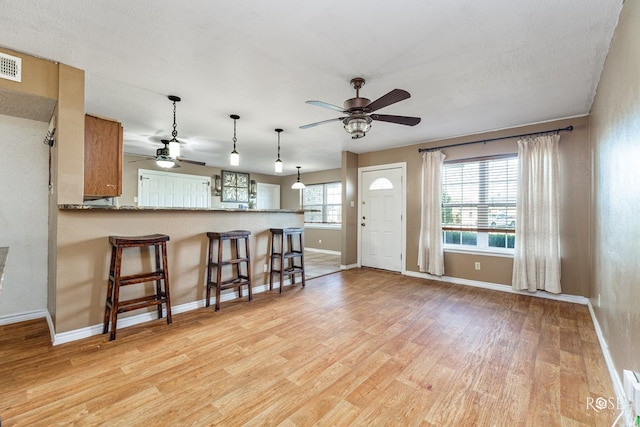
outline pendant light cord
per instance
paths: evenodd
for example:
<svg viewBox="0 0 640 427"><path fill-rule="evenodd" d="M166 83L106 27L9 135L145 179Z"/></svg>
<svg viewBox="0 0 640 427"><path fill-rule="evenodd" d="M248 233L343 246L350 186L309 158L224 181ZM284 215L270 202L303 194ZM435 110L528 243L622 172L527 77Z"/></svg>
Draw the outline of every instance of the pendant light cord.
<svg viewBox="0 0 640 427"><path fill-rule="evenodd" d="M172 135L174 140L176 139L178 132L177 134L176 111L176 101L173 101L173 128Z"/></svg>
<svg viewBox="0 0 640 427"><path fill-rule="evenodd" d="M236 149L236 144L237 140L236 135L236 119L234 119L234 129L233 144L234 152Z"/></svg>

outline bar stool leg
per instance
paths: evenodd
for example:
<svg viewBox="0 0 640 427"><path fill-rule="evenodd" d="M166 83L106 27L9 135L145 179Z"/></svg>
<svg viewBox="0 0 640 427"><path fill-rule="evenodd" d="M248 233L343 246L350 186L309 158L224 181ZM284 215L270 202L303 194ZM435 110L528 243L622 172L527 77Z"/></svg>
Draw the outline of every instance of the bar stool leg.
<svg viewBox="0 0 640 427"><path fill-rule="evenodd" d="M239 239L233 239L234 246L235 250L235 256L236 258L240 258L240 256L238 242ZM236 263L234 266L235 272L235 278L239 278L241 274L241 268L240 263ZM238 294L239 298L242 298L242 286L238 286Z"/></svg>
<svg viewBox="0 0 640 427"><path fill-rule="evenodd" d="M285 243L284 237L284 233L283 233L279 235L280 241L280 269L279 274L280 282L279 293L282 293L284 284L284 258L285 250L284 241Z"/></svg>
<svg viewBox="0 0 640 427"><path fill-rule="evenodd" d="M244 239L245 241L245 256L247 260L246 263L247 274L248 286L248 301L252 301L253 298L252 293L252 274L250 256L250 248L249 239L248 237Z"/></svg>
<svg viewBox="0 0 640 427"><path fill-rule="evenodd" d="M121 268L122 254L123 248L119 246L116 249L115 274L113 297L111 313L111 327L110 340L115 340L116 336L117 319L119 307L119 296L120 286Z"/></svg>
<svg viewBox="0 0 640 427"><path fill-rule="evenodd" d="M216 280L216 299L214 311L219 311L220 307L221 288L222 268L222 262L223 240L219 238L218 243L217 265Z"/></svg>
<svg viewBox="0 0 640 427"><path fill-rule="evenodd" d="M109 329L109 325L111 317L113 306L113 295L114 283L115 271L116 253L116 249L113 245L112 247L110 265L108 283L107 293L106 298L105 311L103 323L103 334L107 333Z"/></svg>
<svg viewBox="0 0 640 427"><path fill-rule="evenodd" d="M158 244L153 245L154 250L155 262L156 271L161 271L160 256L160 245ZM162 297L161 279L155 280L156 294L156 301L160 301ZM158 319L163 317L161 304L158 304L157 307Z"/></svg>
<svg viewBox="0 0 640 427"><path fill-rule="evenodd" d="M172 322L171 304L170 295L169 274L168 269L167 256L166 243L162 241L161 245L162 251L162 268L164 272L164 279L163 277L164 285L164 292L165 302L167 314L167 324L171 324ZM160 303L158 306L159 313L159 317L162 317L162 308Z"/></svg>
<svg viewBox="0 0 640 427"><path fill-rule="evenodd" d="M208 250L207 275L206 284L206 307L210 307L211 288L210 284L211 284L212 269L214 240L211 238L209 239Z"/></svg>
<svg viewBox="0 0 640 427"><path fill-rule="evenodd" d="M271 247L270 258L269 273L270 271L269 278L269 290L272 291L273 289L273 278L274 274L273 267L274 260L275 246L275 236L272 232L271 239Z"/></svg>
<svg viewBox="0 0 640 427"><path fill-rule="evenodd" d="M302 233L299 234L300 254L301 271L302 283L302 287L305 287L306 283L305 282L305 274L304 253L304 238Z"/></svg>

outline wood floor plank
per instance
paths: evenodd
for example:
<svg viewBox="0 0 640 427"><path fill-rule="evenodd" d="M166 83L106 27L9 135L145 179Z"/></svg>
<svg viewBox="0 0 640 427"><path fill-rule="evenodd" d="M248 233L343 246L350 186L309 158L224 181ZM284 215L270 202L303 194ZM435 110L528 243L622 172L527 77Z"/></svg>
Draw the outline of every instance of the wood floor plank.
<svg viewBox="0 0 640 427"><path fill-rule="evenodd" d="M420 279L372 269L353 269L308 280L306 288L297 285L278 291L257 294L252 302L241 300L224 302L219 312L204 308L174 315L172 326L161 319L121 329L115 342L103 334L52 348L46 321L39 319L0 327L0 415L4 426L98 425L123 426L295 425L490 426L545 426L568 425L597 427L610 424L619 413L614 409L589 407L588 401L615 396L587 307L579 305Z"/></svg>

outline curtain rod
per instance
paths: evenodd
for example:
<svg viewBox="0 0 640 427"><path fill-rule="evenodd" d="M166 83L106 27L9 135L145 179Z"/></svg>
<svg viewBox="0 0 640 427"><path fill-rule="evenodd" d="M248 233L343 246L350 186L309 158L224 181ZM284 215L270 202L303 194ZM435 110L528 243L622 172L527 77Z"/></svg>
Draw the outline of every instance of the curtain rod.
<svg viewBox="0 0 640 427"><path fill-rule="evenodd" d="M420 148L418 153L437 150L443 148L445 148L461 146L480 143L484 143L501 140L514 138L518 138L536 135L539 135L551 133L558 133L562 131L566 131L570 132L573 130L573 125L564 128L560 128L551 130L528 133L524 134L501 137L492 138L467 142L434 147L426 148Z"/></svg>

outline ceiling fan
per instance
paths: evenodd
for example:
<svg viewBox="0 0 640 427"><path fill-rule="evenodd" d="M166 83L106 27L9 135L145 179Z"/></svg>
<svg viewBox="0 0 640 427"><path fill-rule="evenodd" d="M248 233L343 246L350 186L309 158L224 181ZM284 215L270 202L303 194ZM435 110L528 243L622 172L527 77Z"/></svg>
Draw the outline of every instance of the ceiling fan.
<svg viewBox="0 0 640 427"><path fill-rule="evenodd" d="M172 157L170 151L170 146L171 140L163 139L161 141L165 146L156 150L156 154L155 158L154 158L159 166L167 168L176 167L180 167L179 162L188 163L203 166L207 164L204 162L196 161L187 159L180 156Z"/></svg>
<svg viewBox="0 0 640 427"><path fill-rule="evenodd" d="M347 114L347 117L340 117L300 126L301 129L311 128L321 124L337 121L342 121L346 131L351 134L352 139L356 139L364 137L371 127L373 120L411 126L417 125L422 119L418 117L413 117L393 115L370 114L380 109L408 98L411 96L407 91L400 89L394 89L372 102L369 99L359 96L359 91L365 83L365 79L358 77L354 77L350 82L356 93L356 97L346 100L341 107L321 101L311 100L305 102L308 104L314 105Z"/></svg>
<svg viewBox="0 0 640 427"><path fill-rule="evenodd" d="M177 162L182 162L205 166L207 163L197 161L189 160L181 157L180 141L177 138L176 107L176 103L181 101L180 97L173 95L169 95L168 98L173 104L173 126L172 137L170 140L166 139L160 139L164 146L156 150L156 156L145 159L144 160L154 159L159 167L166 168L181 167Z"/></svg>

